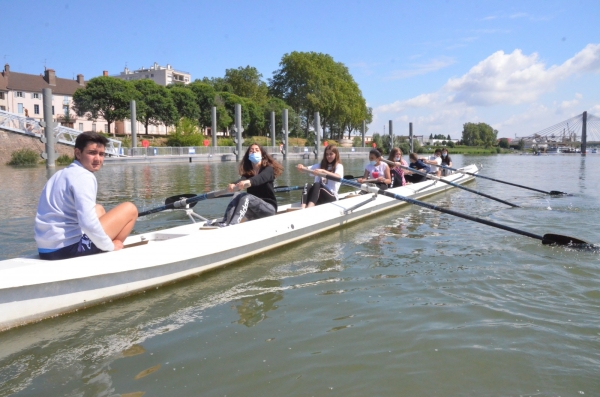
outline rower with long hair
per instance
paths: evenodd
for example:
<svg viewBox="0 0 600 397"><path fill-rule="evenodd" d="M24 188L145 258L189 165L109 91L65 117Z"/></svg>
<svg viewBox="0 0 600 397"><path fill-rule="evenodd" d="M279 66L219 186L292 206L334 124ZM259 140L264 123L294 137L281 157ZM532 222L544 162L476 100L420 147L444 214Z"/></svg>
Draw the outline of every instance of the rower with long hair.
<svg viewBox="0 0 600 397"><path fill-rule="evenodd" d="M394 147L390 152L388 160L392 162L397 163L390 171L392 181L389 187L393 188L407 185L406 184L405 175L405 171L399 165L407 167L408 164L402 157L403 154L401 149Z"/></svg>
<svg viewBox="0 0 600 397"><path fill-rule="evenodd" d="M301 209L335 201L338 199L338 191L341 183L327 178L328 175L343 178L343 166L340 161L339 151L335 145L330 145L325 149L323 157L321 162L310 167L306 167L301 164L296 165L298 170L319 170L315 174L315 178L314 182L309 188L307 183L304 187L301 204Z"/></svg>
<svg viewBox="0 0 600 397"><path fill-rule="evenodd" d="M246 192L237 194L229 204L227 208L222 222L215 225L217 226L226 226L240 223L243 219L252 220L262 218L276 214L277 210L277 204L273 184L274 180L282 173L283 167L278 163L260 146L256 144L252 144L247 150L239 165L239 173L241 177L237 182L228 185L228 190L230 191L246 189Z"/></svg>
<svg viewBox="0 0 600 397"><path fill-rule="evenodd" d="M441 163L443 167L453 167L451 158L448 153L447 147L443 147L445 148L442 148L442 158L441 156L442 161ZM450 175L453 171L446 168L444 168L441 175L445 176Z"/></svg>

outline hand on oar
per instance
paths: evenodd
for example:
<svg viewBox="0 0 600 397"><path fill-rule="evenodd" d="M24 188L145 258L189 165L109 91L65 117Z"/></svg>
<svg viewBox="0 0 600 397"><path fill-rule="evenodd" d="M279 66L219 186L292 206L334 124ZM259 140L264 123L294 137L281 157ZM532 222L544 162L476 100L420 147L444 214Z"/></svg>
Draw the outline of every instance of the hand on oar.
<svg viewBox="0 0 600 397"><path fill-rule="evenodd" d="M437 211L497 228L521 235L541 240L543 245L554 245L567 246L575 248L591 249L595 250L599 248L582 240L567 236L552 234L546 234L542 236L483 219L459 212L444 208L439 207L431 204L396 194L386 190L382 190L373 185L361 184L341 178L332 177L332 179L342 183L342 184L355 187L367 192L375 193L433 210Z"/></svg>
<svg viewBox="0 0 600 397"><path fill-rule="evenodd" d="M547 191L542 190L521 185L513 183L492 178L477 174L472 173L442 165L442 168L473 176L501 183L530 190L535 191L546 194L556 196L564 195L568 195L567 193L555 190Z"/></svg>
<svg viewBox="0 0 600 397"><path fill-rule="evenodd" d="M424 176L429 179L435 180L461 189L484 197L494 200L513 207L520 207L517 205L509 202L466 187L461 185L438 177L434 175L411 168L388 160L382 159L382 161L386 162L389 166L399 167L402 169L407 170L413 173Z"/></svg>

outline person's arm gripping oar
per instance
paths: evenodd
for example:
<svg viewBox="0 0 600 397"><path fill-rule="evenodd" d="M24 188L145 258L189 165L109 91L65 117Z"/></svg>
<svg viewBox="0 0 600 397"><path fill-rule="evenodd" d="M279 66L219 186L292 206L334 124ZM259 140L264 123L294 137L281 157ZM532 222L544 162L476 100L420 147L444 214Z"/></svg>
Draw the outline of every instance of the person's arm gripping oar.
<svg viewBox="0 0 600 397"><path fill-rule="evenodd" d="M333 180L340 182L345 185L355 187L367 192L375 193L406 202L412 204L472 221L494 227L514 233L536 239L541 240L543 245L552 245L571 246L576 248L597 249L599 248L582 240L567 236L554 234L546 234L542 236L483 219L459 212L444 208L435 206L435 205L417 200L399 195L386 190L381 190L372 185L362 184L356 182L334 177L327 177Z"/></svg>
<svg viewBox="0 0 600 397"><path fill-rule="evenodd" d="M502 203L514 207L520 207L517 205L498 198L469 188L453 182L445 180L434 175L405 166L388 160L382 159L386 163L391 166L397 166L405 170L411 171L413 173L424 176L429 179L435 180L458 188L479 195Z"/></svg>
<svg viewBox="0 0 600 397"><path fill-rule="evenodd" d="M538 189L517 184L513 183L492 178L478 174L476 174L457 169L442 165L443 168L472 176L489 180L509 185L526 189L546 194L551 195L567 195L569 194L564 192L553 190L548 192L543 190Z"/></svg>
<svg viewBox="0 0 600 397"><path fill-rule="evenodd" d="M185 197L185 194L179 199L166 204L162 206L158 207L145 211L139 213L138 216L139 217L167 210L172 209L186 208L187 205L194 204L200 201L217 197L224 195L229 193L228 189L222 189L224 190L213 191L203 194L190 197Z"/></svg>

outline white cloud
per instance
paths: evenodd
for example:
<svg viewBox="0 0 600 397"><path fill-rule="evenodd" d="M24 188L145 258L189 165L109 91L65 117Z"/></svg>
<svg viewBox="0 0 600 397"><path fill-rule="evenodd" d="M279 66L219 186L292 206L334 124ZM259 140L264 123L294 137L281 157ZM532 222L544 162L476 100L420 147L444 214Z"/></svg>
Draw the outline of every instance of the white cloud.
<svg viewBox="0 0 600 397"><path fill-rule="evenodd" d="M585 102L581 93L573 93L571 99L552 101L548 94L556 90L558 83L575 76L600 74L600 44L590 44L560 65L547 66L536 53L527 55L518 49L509 54L499 51L494 53L474 66L462 76L450 79L436 91L374 107L374 119L379 120L400 120L400 116L407 116L408 120L420 125L427 134L437 131L451 131L461 130L463 122L470 121L494 122L493 127L499 130L502 136L517 134L522 136L547 127L550 120L557 121L564 117L570 117L582 111L581 106L594 99L587 98ZM596 105L589 111L593 114L600 114L600 105Z"/></svg>
<svg viewBox="0 0 600 397"><path fill-rule="evenodd" d="M441 58L434 59L426 63L418 64L413 64L410 69L396 70L391 72L387 79L388 80L395 80L408 78L433 72L447 67L455 63L455 59L448 57L439 57Z"/></svg>
<svg viewBox="0 0 600 397"><path fill-rule="evenodd" d="M537 53L526 56L518 49L509 54L499 51L493 54L475 66L467 73L459 78L450 79L441 90L454 93L454 101L473 106L487 106L501 104L516 104L532 102L544 93L553 90L558 81L579 73L600 72L600 44L589 44L584 49L561 65L548 68L540 61Z"/></svg>

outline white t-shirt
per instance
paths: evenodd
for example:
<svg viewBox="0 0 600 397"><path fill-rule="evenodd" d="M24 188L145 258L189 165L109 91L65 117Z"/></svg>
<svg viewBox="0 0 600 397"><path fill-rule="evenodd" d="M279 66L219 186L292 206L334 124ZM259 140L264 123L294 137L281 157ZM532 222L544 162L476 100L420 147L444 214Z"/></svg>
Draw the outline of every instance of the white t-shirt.
<svg viewBox="0 0 600 397"><path fill-rule="evenodd" d="M365 170L369 172L368 180L369 179L376 179L373 174L374 171L378 172L378 177L383 177L385 180L385 170L389 168L387 164L382 161L381 161L379 165L375 166L376 165L367 164L365 168Z"/></svg>
<svg viewBox="0 0 600 397"><path fill-rule="evenodd" d="M323 185L335 195L336 199L338 199L338 191L341 183L330 179L324 178L318 177L320 176L315 176L314 182L325 182ZM328 170L326 171L333 172L341 178L343 178L344 169L342 164L338 163L334 171ZM320 169L320 164L315 164L308 168L311 170L316 170Z"/></svg>
<svg viewBox="0 0 600 397"><path fill-rule="evenodd" d="M434 155L431 155L428 160L437 162L436 163L436 165L430 164L429 165L431 170L430 173L437 173L438 169L438 166L440 166L442 162L442 161L441 157L438 157Z"/></svg>
<svg viewBox="0 0 600 397"><path fill-rule="evenodd" d="M104 251L114 251L114 244L105 232L100 222L95 209L97 189L97 182L94 174L83 167L78 161L74 161L71 165L53 175L46 184L41 194L35 219L35 239L39 249L53 251L77 243L84 232L98 248Z"/></svg>

